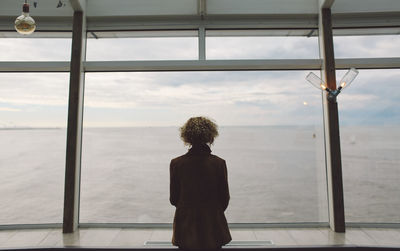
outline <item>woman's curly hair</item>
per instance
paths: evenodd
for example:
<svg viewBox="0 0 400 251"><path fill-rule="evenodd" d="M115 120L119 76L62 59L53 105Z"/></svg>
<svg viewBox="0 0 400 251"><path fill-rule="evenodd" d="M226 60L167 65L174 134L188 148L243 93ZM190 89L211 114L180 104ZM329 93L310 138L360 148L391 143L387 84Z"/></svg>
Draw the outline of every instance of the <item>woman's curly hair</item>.
<svg viewBox="0 0 400 251"><path fill-rule="evenodd" d="M185 144L189 145L202 144L208 143L213 144L214 140L218 135L218 128L217 124L210 119L206 117L191 117L180 129L180 134L181 138Z"/></svg>

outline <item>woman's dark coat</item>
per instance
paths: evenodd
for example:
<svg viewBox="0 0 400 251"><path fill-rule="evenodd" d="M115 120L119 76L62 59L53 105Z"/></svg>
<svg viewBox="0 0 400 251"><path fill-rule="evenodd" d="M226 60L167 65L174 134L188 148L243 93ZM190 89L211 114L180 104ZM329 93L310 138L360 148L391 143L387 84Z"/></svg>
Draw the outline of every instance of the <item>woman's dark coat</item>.
<svg viewBox="0 0 400 251"><path fill-rule="evenodd" d="M220 247L231 241L231 237L226 219L224 213L228 205L230 199L228 186L227 171L225 160L211 154L210 148L205 145L193 146L186 154L172 160L170 166L170 201L176 208L173 226L172 244L184 249L215 249Z"/></svg>

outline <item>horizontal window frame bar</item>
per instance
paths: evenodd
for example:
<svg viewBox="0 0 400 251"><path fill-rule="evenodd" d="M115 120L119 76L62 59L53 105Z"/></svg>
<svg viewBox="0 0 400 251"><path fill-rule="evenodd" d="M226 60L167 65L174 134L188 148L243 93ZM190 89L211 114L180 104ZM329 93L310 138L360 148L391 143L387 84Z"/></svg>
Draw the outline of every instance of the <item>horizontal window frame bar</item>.
<svg viewBox="0 0 400 251"><path fill-rule="evenodd" d="M329 227L329 222L300 222L298 223L228 223L229 228L233 229L248 228L312 228ZM172 223L79 223L79 228L123 228L146 229L150 228L159 229L172 229ZM8 230L31 229L45 229L62 228L62 223L52 223L50 224L18 224L0 225L0 230Z"/></svg>
<svg viewBox="0 0 400 251"><path fill-rule="evenodd" d="M9 61L5 62L0 62L0 72L28 72L26 73L33 72L69 72L70 70L70 62L68 61Z"/></svg>
<svg viewBox="0 0 400 251"><path fill-rule="evenodd" d="M329 222L300 222L298 223L228 223L229 229L253 228L314 228L329 227ZM81 228L161 228L168 229L172 228L172 223L80 223L79 226Z"/></svg>
<svg viewBox="0 0 400 251"><path fill-rule="evenodd" d="M307 70L321 70L322 59L277 59L275 60L182 60L148 61L87 61L83 63L85 72L149 72L172 71L260 71ZM0 62L0 72L6 73L21 72L69 72L70 68L70 61L51 61L39 62L35 61L29 62L15 61ZM334 61L338 70L354 67L358 69L396 69L400 68L400 57L394 58L339 58Z"/></svg>
<svg viewBox="0 0 400 251"><path fill-rule="evenodd" d="M353 67L359 69L395 69L400 68L400 57L394 57L392 58L336 58L335 61L335 65L336 69L347 69Z"/></svg>
<svg viewBox="0 0 400 251"><path fill-rule="evenodd" d="M298 223L228 223L230 229L234 229L257 228L261 229L266 228L318 228L329 227L329 222L300 222ZM144 229L172 229L172 223L80 223L78 228L121 228ZM0 230L45 229L53 229L62 228L62 223L50 223L46 224L16 224L0 225ZM400 223L378 223L356 222L346 222L346 227L353 228L383 228L400 229Z"/></svg>
<svg viewBox="0 0 400 251"><path fill-rule="evenodd" d="M136 16L88 16L87 30L90 32L101 31L132 31L161 30L174 30L197 29L202 26L208 29L312 29L318 29L318 13L313 14L267 14L263 15L253 14L226 14L206 15L205 20L198 15ZM366 29L364 33L373 35L374 31L368 31L367 28L393 28L400 27L400 21L399 12L379 12L375 13L332 13L332 29ZM72 31L72 16L59 16L55 17L41 16L35 16L35 21L41 25L37 29L38 32L49 32ZM9 31L18 36L14 29L10 24L14 22L15 16L0 16L0 31L8 32ZM391 34L399 34L394 29Z"/></svg>
<svg viewBox="0 0 400 251"><path fill-rule="evenodd" d="M118 72L122 71L133 72L158 71L246 71L269 70L319 70L321 66L321 59L297 59L281 60L276 60L184 60L162 61L89 61L84 63L85 72Z"/></svg>
<svg viewBox="0 0 400 251"><path fill-rule="evenodd" d="M400 229L400 222L396 223L377 223L359 222L346 222L346 227L353 228L393 228Z"/></svg>
<svg viewBox="0 0 400 251"><path fill-rule="evenodd" d="M46 223L42 224L14 224L0 225L0 231L5 230L18 230L37 229L53 229L62 228L62 223Z"/></svg>

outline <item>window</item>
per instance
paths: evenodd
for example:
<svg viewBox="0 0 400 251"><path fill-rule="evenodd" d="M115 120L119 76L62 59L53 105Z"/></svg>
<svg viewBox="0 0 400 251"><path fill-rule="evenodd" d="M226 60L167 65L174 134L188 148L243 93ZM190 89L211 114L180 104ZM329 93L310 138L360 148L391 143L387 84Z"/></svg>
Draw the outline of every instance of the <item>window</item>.
<svg viewBox="0 0 400 251"><path fill-rule="evenodd" d="M213 153L227 159L231 196L231 201L227 213L228 221L238 223L303 222L327 222L327 208L320 92L309 86L304 79L307 73L302 71L284 72L206 72L86 73L86 79L82 167L81 205L80 221L84 223L109 223L113 222L138 223L172 223L174 209L169 203L169 163L172 158L184 154L187 150L179 138L178 128L191 116L205 115L215 119L220 127L220 134L212 148ZM304 85L304 93L296 91L298 87Z"/></svg>
<svg viewBox="0 0 400 251"><path fill-rule="evenodd" d="M208 59L298 59L319 58L318 37L294 36L221 36L219 32L215 31L207 31L206 46L206 54Z"/></svg>
<svg viewBox="0 0 400 251"><path fill-rule="evenodd" d="M344 194L346 222L391 223L400 223L400 217L400 199L398 195L400 191L400 186L398 181L400 177L400 171L399 167L400 159L398 154L400 149L400 117L399 108L400 90L398 84L400 77L400 70L361 70L359 75L352 85L341 94L338 98L340 120L341 144L344 185ZM343 70L337 74L344 74Z"/></svg>
<svg viewBox="0 0 400 251"><path fill-rule="evenodd" d="M68 84L68 74L62 73L0 73L1 88L0 97L0 146L1 150L0 159L0 196L2 200L0 208L0 224L57 223L62 223L65 163Z"/></svg>
<svg viewBox="0 0 400 251"><path fill-rule="evenodd" d="M69 61L71 53L71 38L0 38L0 61Z"/></svg>
<svg viewBox="0 0 400 251"><path fill-rule="evenodd" d="M87 48L87 61L99 61L116 60L120 61L127 60L194 60L198 58L197 35L197 31L188 31L180 32L176 31L172 32L131 32L127 33L123 32L117 34L104 32L92 32L88 33ZM94 36L98 39L93 38Z"/></svg>
<svg viewBox="0 0 400 251"><path fill-rule="evenodd" d="M371 58L378 57L400 57L400 35L387 35L363 36L359 36L334 36L334 43L335 57L340 58Z"/></svg>

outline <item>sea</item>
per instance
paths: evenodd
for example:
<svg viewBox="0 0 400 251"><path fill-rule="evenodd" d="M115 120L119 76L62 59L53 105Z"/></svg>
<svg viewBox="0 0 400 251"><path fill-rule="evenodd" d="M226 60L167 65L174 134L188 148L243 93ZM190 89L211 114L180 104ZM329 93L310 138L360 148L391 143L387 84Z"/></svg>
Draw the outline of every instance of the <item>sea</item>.
<svg viewBox="0 0 400 251"><path fill-rule="evenodd" d="M328 209L324 138L322 126L220 126L220 134L211 147L212 153L226 160L231 199L226 214L229 223L277 223L328 222ZM171 159L186 153L188 149L180 139L178 127L129 127L125 128L84 128L82 147L80 223L172 223L175 208L169 202L169 164ZM0 132L0 224L25 224L62 223L63 214L66 134L66 128L2 128ZM341 143L345 214L347 222L400 223L400 126L342 126L341 131Z"/></svg>

